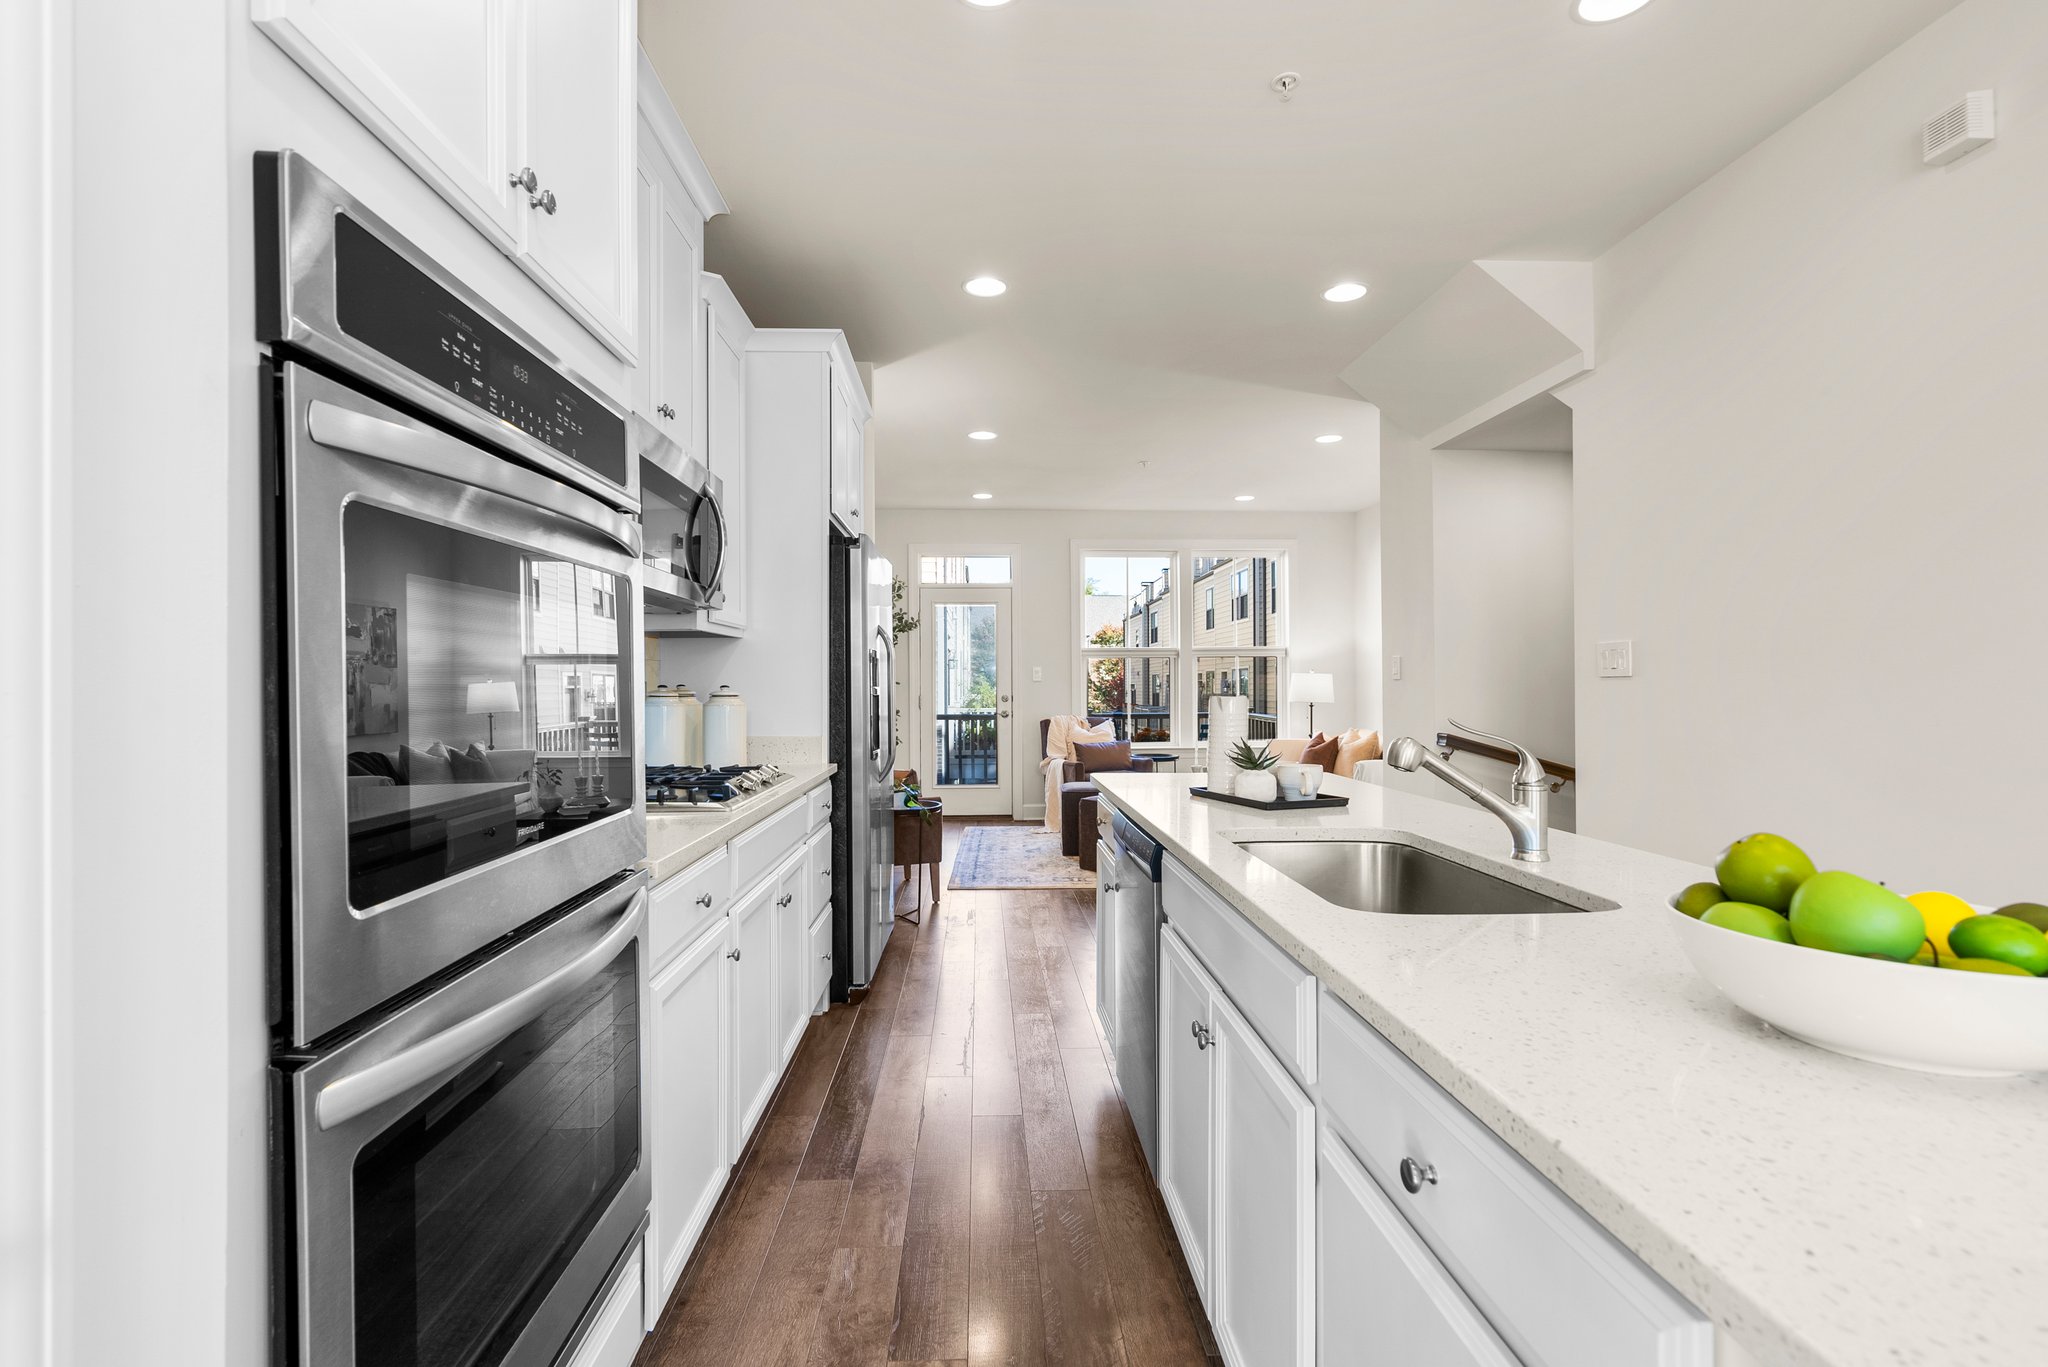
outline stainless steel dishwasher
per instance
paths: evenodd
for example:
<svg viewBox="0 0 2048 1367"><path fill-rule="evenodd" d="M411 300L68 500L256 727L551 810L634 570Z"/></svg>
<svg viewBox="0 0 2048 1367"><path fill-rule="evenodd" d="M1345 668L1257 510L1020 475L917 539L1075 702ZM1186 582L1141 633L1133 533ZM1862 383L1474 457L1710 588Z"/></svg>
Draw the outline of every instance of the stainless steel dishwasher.
<svg viewBox="0 0 2048 1367"><path fill-rule="evenodd" d="M1108 938L1115 956L1115 1020L1112 1043L1119 1083L1148 1164L1156 1171L1159 1049L1158 986L1159 931L1163 921L1160 887L1162 852L1158 842L1119 812L1113 814L1110 845L1116 860L1114 911L1115 923Z"/></svg>

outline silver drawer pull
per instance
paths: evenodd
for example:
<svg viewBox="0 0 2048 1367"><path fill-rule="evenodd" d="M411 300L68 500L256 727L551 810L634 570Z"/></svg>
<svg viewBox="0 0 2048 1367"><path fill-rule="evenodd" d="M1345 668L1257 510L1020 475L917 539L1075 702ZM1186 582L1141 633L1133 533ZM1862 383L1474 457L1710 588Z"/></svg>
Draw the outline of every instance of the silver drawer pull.
<svg viewBox="0 0 2048 1367"><path fill-rule="evenodd" d="M696 900L696 904L707 909L713 905L713 895L707 892L700 895Z"/></svg>
<svg viewBox="0 0 2048 1367"><path fill-rule="evenodd" d="M1418 1194L1425 1184L1434 1185L1438 1183L1437 1173L1433 1165L1420 1163L1409 1157L1404 1157L1399 1166L1399 1174L1403 1186L1411 1194Z"/></svg>

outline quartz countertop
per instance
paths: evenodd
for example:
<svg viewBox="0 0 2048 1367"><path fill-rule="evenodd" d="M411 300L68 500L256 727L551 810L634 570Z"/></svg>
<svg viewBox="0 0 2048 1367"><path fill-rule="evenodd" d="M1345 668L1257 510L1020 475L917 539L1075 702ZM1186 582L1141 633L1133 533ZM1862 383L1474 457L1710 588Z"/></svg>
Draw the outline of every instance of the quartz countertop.
<svg viewBox="0 0 2048 1367"><path fill-rule="evenodd" d="M1553 830L1548 864L1512 865L1506 827L1478 807L1331 777L1323 791L1351 798L1347 809L1273 814L1191 798L1189 775L1097 774L1102 794L1325 984L1766 1367L1869 1367L1873 1364L2008 1367L2048 1361L2048 1076L1978 1080L1921 1074L1845 1058L1786 1037L1732 1005L1692 970L1669 923L1668 897L1710 868ZM1381 915L1339 907L1303 889L1231 842L1279 832L1333 840L1389 832L1516 882L1559 885L1619 903L1619 910L1494 917Z"/></svg>
<svg viewBox="0 0 2048 1367"><path fill-rule="evenodd" d="M653 883L658 884L750 828L790 806L821 785L836 772L836 764L791 765L791 777L760 794L735 803L729 811L706 811L649 809L647 816L648 857L644 866L651 870Z"/></svg>

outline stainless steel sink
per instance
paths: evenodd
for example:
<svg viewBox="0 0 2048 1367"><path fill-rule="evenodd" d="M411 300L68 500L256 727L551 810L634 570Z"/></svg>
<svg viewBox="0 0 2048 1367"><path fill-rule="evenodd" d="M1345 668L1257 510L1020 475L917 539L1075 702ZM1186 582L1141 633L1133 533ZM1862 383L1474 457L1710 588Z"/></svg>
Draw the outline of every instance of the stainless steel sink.
<svg viewBox="0 0 2048 1367"><path fill-rule="evenodd" d="M1417 915L1513 915L1615 909L1617 904L1585 895L1585 905L1574 904L1408 845L1389 841L1240 841L1245 852L1331 903L1364 911Z"/></svg>

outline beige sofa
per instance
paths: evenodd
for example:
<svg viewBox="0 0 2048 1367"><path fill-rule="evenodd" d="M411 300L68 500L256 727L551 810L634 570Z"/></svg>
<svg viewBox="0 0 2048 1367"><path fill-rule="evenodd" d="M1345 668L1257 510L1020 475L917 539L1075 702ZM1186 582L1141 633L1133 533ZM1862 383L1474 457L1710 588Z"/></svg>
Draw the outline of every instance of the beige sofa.
<svg viewBox="0 0 2048 1367"><path fill-rule="evenodd" d="M1292 738L1276 738L1265 743L1281 762L1298 763L1310 737L1296 737ZM1356 780L1375 783L1384 783L1384 758L1354 761L1347 776Z"/></svg>

